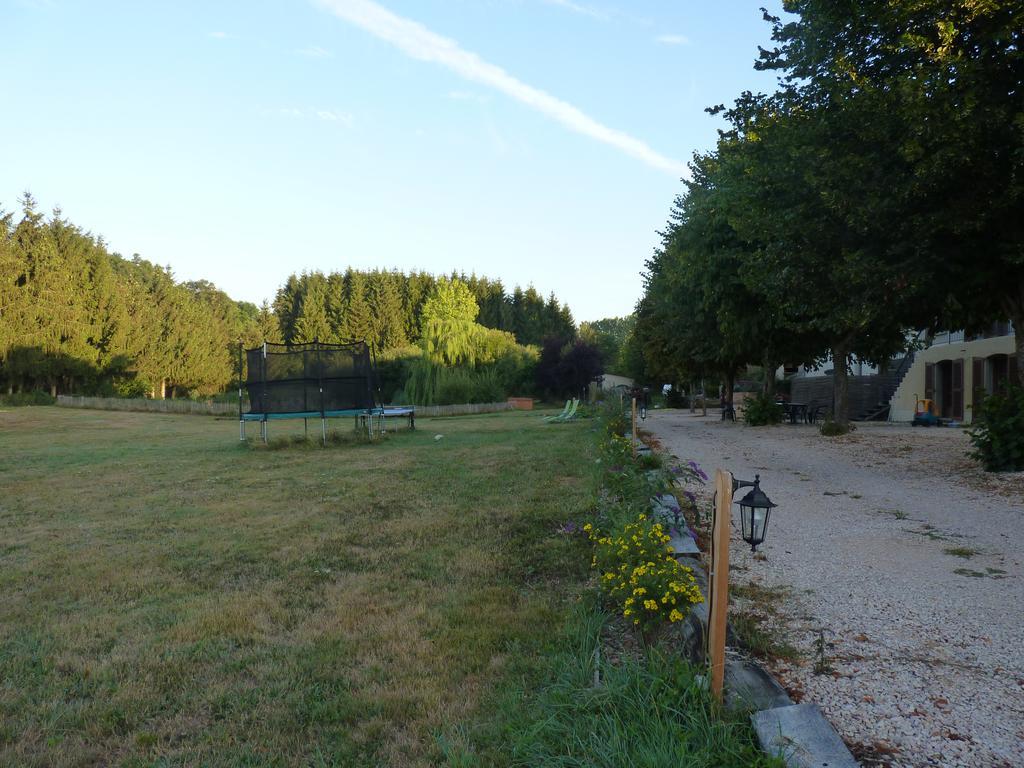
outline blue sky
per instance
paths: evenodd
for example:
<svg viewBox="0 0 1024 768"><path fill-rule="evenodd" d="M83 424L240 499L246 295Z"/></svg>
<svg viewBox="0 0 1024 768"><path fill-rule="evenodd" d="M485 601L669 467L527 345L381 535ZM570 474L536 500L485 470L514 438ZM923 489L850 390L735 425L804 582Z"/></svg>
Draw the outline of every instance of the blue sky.
<svg viewBox="0 0 1024 768"><path fill-rule="evenodd" d="M774 79L752 68L758 45L769 45L769 30L758 9L766 0L701 3L685 0L323 0L287 2L100 2L60 0L0 0L0 68L5 74L0 136L0 207L10 211L27 188L46 210L58 204L72 221L103 237L114 250L171 266L177 279L210 279L238 300L268 300L290 272L358 267L474 272L560 296L580 321L629 313L641 292L640 271L655 245L690 155L712 147L721 121L702 112L707 105L730 101L744 89L771 90Z"/></svg>

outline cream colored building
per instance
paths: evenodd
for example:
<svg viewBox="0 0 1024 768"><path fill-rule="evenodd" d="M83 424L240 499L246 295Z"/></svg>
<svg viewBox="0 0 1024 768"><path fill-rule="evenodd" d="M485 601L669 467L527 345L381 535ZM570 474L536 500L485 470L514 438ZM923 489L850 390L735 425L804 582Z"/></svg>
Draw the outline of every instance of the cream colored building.
<svg viewBox="0 0 1024 768"><path fill-rule="evenodd" d="M1007 323L996 323L988 333L968 336L961 331L938 333L929 347L917 352L911 365L890 401L890 421L910 421L913 417L917 400L923 398L932 399L939 416L963 423L971 423L973 406L986 394L1003 391L1012 382L1017 383L1014 329Z"/></svg>
<svg viewBox="0 0 1024 768"><path fill-rule="evenodd" d="M634 380L631 378L614 374L605 373L597 380L593 382L589 385L588 399L592 401L596 399L599 392L606 394L615 390L620 387L631 388L634 386Z"/></svg>

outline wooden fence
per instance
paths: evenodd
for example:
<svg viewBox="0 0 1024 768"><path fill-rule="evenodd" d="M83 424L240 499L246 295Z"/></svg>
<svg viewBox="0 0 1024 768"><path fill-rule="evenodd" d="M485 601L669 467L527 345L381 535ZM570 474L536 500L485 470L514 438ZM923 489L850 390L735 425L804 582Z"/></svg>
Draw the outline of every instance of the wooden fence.
<svg viewBox="0 0 1024 768"><path fill-rule="evenodd" d="M57 406L106 410L225 416L238 416L238 403L218 403L207 401L109 398L59 395L57 399ZM462 404L438 406L415 406L416 417L423 418L481 414L510 410L514 407L507 402Z"/></svg>
<svg viewBox="0 0 1024 768"><path fill-rule="evenodd" d="M57 406L104 410L151 412L161 413L229 416L238 414L238 403L218 403L211 401L202 401L167 399L162 400L141 398L135 399L58 395Z"/></svg>
<svg viewBox="0 0 1024 768"><path fill-rule="evenodd" d="M460 404L436 406L415 406L416 418L422 418L441 417L491 413L510 410L514 408L508 401L492 403Z"/></svg>

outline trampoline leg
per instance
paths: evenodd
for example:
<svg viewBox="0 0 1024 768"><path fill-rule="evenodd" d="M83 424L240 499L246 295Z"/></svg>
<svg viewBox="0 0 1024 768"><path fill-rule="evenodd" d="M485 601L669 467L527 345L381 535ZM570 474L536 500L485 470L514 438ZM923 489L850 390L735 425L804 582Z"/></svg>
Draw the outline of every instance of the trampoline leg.
<svg viewBox="0 0 1024 768"><path fill-rule="evenodd" d="M322 419L322 442L324 447L326 447L326 419Z"/></svg>
<svg viewBox="0 0 1024 768"><path fill-rule="evenodd" d="M240 441L244 442L246 438L245 437L245 424L244 420L240 420Z"/></svg>
<svg viewBox="0 0 1024 768"><path fill-rule="evenodd" d="M304 435L307 440L308 440L308 420L309 419L305 418L303 419L304 423Z"/></svg>

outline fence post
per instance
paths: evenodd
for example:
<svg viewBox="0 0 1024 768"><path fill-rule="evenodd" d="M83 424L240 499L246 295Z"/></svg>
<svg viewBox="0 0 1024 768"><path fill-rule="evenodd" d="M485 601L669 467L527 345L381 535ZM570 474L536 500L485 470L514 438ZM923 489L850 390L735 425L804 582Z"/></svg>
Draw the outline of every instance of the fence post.
<svg viewBox="0 0 1024 768"><path fill-rule="evenodd" d="M724 681L725 655L725 645L727 622L729 559L729 546L733 489L733 478L730 472L718 469L715 475L715 506L714 510L709 581L708 657L710 668L710 688L715 699L721 703Z"/></svg>
<svg viewBox="0 0 1024 768"><path fill-rule="evenodd" d="M632 399L631 409L632 419L632 456L634 460L637 458L637 440L638 436L637 431L637 399L634 395Z"/></svg>

